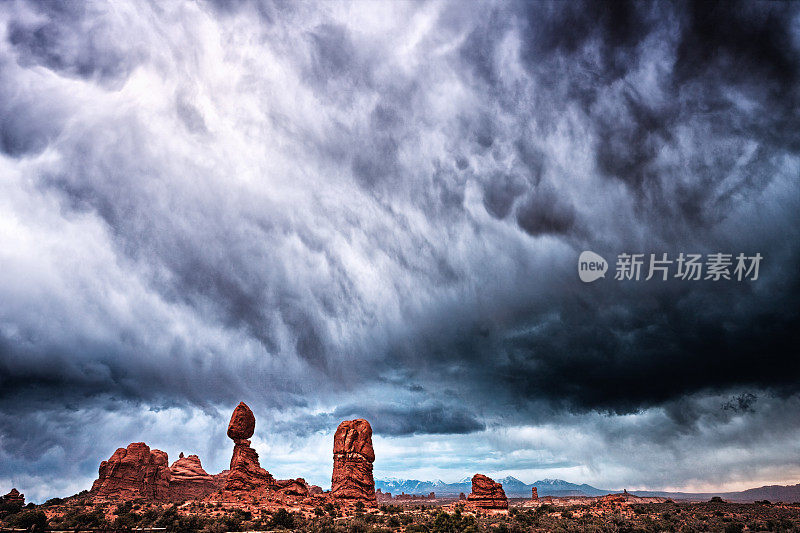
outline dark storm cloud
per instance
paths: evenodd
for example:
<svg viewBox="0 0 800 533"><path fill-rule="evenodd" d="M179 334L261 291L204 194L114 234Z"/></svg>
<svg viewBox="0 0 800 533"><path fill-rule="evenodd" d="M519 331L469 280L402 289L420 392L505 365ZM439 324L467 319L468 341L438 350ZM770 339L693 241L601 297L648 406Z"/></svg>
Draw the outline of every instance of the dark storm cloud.
<svg viewBox="0 0 800 533"><path fill-rule="evenodd" d="M565 234L571 231L574 223L575 215L574 210L570 204L566 203L565 199L559 197L550 187L541 186L533 190L528 201L521 206L517 214L517 222L522 229L533 236L550 233L559 234Z"/></svg>
<svg viewBox="0 0 800 533"><path fill-rule="evenodd" d="M118 5L8 2L0 8L3 44L0 48L0 250L0 458L20 455L0 476L52 467L52 450L66 448L83 411L98 419L151 408L201 411L224 425L226 407L246 398L277 433L312 436L351 416L369 417L377 435L395 438L489 433L506 424L563 423L568 415L612 441L617 416L664 410L673 430L697 436L708 447L727 436L697 430L699 419L720 427L739 415L755 428L775 428L782 423L777 401L795 402L798 392L798 194L800 133L798 8L792 3L507 3L287 5L257 2ZM765 257L756 282L615 282L611 277L583 286L575 275L577 255L589 248L612 262L617 253L759 252ZM62 425L37 418L63 404L74 414ZM653 424L636 435L649 445L671 438ZM81 444L90 456L125 442ZM763 464L777 465L783 456L776 450ZM112 438L133 440L130 428Z"/></svg>
<svg viewBox="0 0 800 533"><path fill-rule="evenodd" d="M93 24L95 19L109 14L101 4L65 2L32 2L39 16L30 21L11 20L7 27L7 39L17 54L17 61L24 66L42 66L64 75L97 79L105 83L124 78L144 59L139 48L122 48L122 43L111 34L106 24Z"/></svg>
<svg viewBox="0 0 800 533"><path fill-rule="evenodd" d="M345 405L338 407L332 412L311 415L294 418L289 421L277 421L271 425L273 430L280 433L289 433L304 436L317 432L330 431L338 426L340 421L361 418L370 420L374 435L389 437L416 435L465 434L484 430L486 426L470 411L461 406L436 402L423 402L423 404L386 404L376 400L365 405Z"/></svg>
<svg viewBox="0 0 800 533"><path fill-rule="evenodd" d="M724 404L722 408L725 410L737 412L755 412L754 406L758 398L755 394L749 393L743 393L731 399Z"/></svg>
<svg viewBox="0 0 800 533"><path fill-rule="evenodd" d="M682 225L705 233L710 242L716 225L735 209L734 198L755 194L765 186L764 177L776 174L775 159L791 154L796 157L798 55L795 6L784 4L691 4L679 9L663 4L590 3L586 4L529 4L522 25L523 57L534 77L553 91L543 104L565 110L574 102L582 108L596 135L595 165L601 174L625 182L637 204L639 223L646 221L650 233L642 245L668 247L697 242L696 233L689 238ZM777 250L794 239L796 220L788 221L784 212L773 215L790 224L781 236L761 242L779 256L773 283L784 288L764 301L747 288L715 289L697 287L687 295L678 284L661 294L641 295L626 294L612 305L585 294L546 294L550 301L538 319L533 318L539 305L530 305L526 318L534 332L510 335L502 330L481 356L482 341L457 353L474 353L477 368L504 352L508 358L492 365L513 398L545 396L574 407L630 411L699 390L747 384L796 393L795 378L800 370L792 354L798 341L796 305L799 287L796 271L788 265L797 261L797 249L782 253ZM546 190L532 194L517 210L517 224L530 234L569 233L576 219L568 199ZM621 80L647 62L649 49L660 36L674 49L674 70L656 73L655 87ZM503 217L522 190L495 178L483 198L491 213ZM663 158L666 150L684 151L680 137L693 129L710 133L686 154L689 165ZM491 70L486 63L491 52L465 54L481 73ZM760 143L743 172L737 172L745 144ZM765 229L741 226L740 231L763 234ZM632 244L620 235L615 250ZM730 95L738 92L751 103L745 105ZM567 75L553 75L560 66L567 69Z"/></svg>
<svg viewBox="0 0 800 533"><path fill-rule="evenodd" d="M357 417L374 421L372 424L375 434L394 436L416 434L458 434L469 433L485 429L485 425L476 418L475 414L461 407L447 406L440 404L429 405L405 406L395 405L365 405L361 406L349 405L338 407L334 413L334 417L340 419L347 419Z"/></svg>

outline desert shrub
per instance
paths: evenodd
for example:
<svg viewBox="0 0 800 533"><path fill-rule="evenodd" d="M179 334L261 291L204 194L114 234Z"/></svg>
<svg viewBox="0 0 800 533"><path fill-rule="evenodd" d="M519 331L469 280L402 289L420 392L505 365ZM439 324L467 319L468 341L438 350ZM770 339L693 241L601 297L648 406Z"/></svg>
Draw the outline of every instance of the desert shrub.
<svg viewBox="0 0 800 533"><path fill-rule="evenodd" d="M269 523L271 527L282 527L288 529L294 528L295 523L293 515L283 508L280 508L272 517Z"/></svg>
<svg viewBox="0 0 800 533"><path fill-rule="evenodd" d="M140 524L142 517L137 513L131 511L131 512L116 513L117 517L114 522L114 527L122 529L131 528Z"/></svg>
<svg viewBox="0 0 800 533"><path fill-rule="evenodd" d="M224 526L226 531L240 531L243 522L240 516L236 514L230 514L223 516L220 520Z"/></svg>
<svg viewBox="0 0 800 533"><path fill-rule="evenodd" d="M203 530L204 533L223 533L227 530L221 520L212 520L207 524Z"/></svg>
<svg viewBox="0 0 800 533"><path fill-rule="evenodd" d="M346 532L350 533L369 533L373 530L369 525L360 518L357 518L349 522Z"/></svg>
<svg viewBox="0 0 800 533"><path fill-rule="evenodd" d="M0 501L0 519L19 512L22 510L22 504L15 502L10 502Z"/></svg>
<svg viewBox="0 0 800 533"><path fill-rule="evenodd" d="M207 524L207 520L196 515L191 515L187 516L183 515L179 515L173 520L171 524L166 525L167 529L172 533L193 533L204 529Z"/></svg>
<svg viewBox="0 0 800 533"><path fill-rule="evenodd" d="M435 533L451 533L473 531L477 531L477 526L474 517L470 516L463 516L458 508L454 513L450 514L442 511L438 511L435 516L427 531Z"/></svg>
<svg viewBox="0 0 800 533"><path fill-rule="evenodd" d="M110 525L105 518L105 514L101 508L93 510L89 512L84 512L79 508L75 508L68 512L63 518L60 527L67 529L100 529L109 527Z"/></svg>
<svg viewBox="0 0 800 533"><path fill-rule="evenodd" d="M7 521L12 528L17 528L26 529L32 531L41 531L47 526L47 518L44 512L33 510L26 510L12 515Z"/></svg>
<svg viewBox="0 0 800 533"><path fill-rule="evenodd" d="M509 533L509 529L506 523L500 523L493 527L491 531L494 533Z"/></svg>

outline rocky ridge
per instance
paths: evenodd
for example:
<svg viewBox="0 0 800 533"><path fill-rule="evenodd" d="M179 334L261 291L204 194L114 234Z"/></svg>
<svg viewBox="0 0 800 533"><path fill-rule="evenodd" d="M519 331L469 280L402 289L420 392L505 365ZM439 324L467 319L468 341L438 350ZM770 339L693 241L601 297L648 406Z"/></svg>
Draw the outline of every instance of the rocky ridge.
<svg viewBox="0 0 800 533"><path fill-rule="evenodd" d="M228 425L227 434L234 444L229 470L213 475L205 471L198 455L181 456L169 467L167 453L139 442L117 449L111 457L100 465L97 478L89 492L89 500L96 502L120 502L138 500L158 503L197 500L234 503L241 502L292 504L318 506L337 500L348 506L360 500L372 506L376 503L372 467L375 458L371 440L372 430L367 420L344 421L339 427L334 438L334 454L333 485L336 491L326 492L318 486L308 484L303 477L276 480L260 463L258 454L249 441L255 431L255 417L252 410L242 401L234 410Z"/></svg>

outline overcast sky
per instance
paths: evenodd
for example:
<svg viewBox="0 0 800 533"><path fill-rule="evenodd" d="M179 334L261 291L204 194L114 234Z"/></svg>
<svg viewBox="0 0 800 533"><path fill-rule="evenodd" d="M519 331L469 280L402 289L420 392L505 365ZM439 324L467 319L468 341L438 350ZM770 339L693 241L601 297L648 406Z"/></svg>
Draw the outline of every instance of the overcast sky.
<svg viewBox="0 0 800 533"><path fill-rule="evenodd" d="M176 458L179 452L198 453L210 473L226 468L233 445L224 432L232 409L243 399L258 417L254 442L263 466L280 478L299 476L329 487L333 433L340 419L365 416L375 429L376 477L458 480L477 472L531 481L550 476L607 488L714 490L800 482L800 187L800 8L792 3L756 4L377 2L303 4L238 1L11 2L0 3L0 494L15 486L36 502L89 488L101 460L132 441L144 441ZM757 281L616 281L612 274L618 253L761 253ZM577 259L582 250L595 250L611 263L607 277L586 285L577 278Z"/></svg>

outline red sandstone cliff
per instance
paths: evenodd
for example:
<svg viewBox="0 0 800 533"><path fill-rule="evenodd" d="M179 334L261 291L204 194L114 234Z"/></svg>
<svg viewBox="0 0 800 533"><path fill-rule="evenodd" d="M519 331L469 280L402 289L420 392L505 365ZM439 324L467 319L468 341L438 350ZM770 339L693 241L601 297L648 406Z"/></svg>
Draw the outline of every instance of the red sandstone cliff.
<svg viewBox="0 0 800 533"><path fill-rule="evenodd" d="M144 442L138 442L116 450L109 460L101 463L99 469L99 477L93 484L90 494L93 499L104 500L130 500L138 498L151 501L163 501L169 499L169 485L171 477L171 472L168 466L168 457L165 452L155 449L151 450Z"/></svg>

